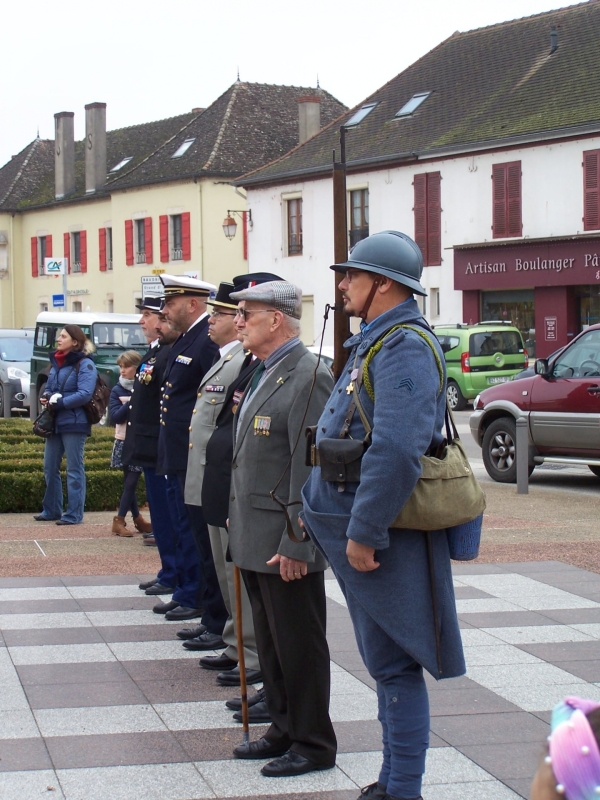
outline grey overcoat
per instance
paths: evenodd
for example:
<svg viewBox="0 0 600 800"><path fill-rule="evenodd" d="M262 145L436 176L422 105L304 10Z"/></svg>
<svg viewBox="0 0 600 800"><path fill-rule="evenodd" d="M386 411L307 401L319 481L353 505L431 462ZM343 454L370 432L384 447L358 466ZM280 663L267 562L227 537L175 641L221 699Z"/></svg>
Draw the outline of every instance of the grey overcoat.
<svg viewBox="0 0 600 800"><path fill-rule="evenodd" d="M185 504L201 506L201 493L206 461L206 449L225 399L228 386L238 375L245 357L242 344L238 342L214 365L205 374L198 388L197 399L191 416L189 449L185 490Z"/></svg>
<svg viewBox="0 0 600 800"><path fill-rule="evenodd" d="M234 563L241 568L264 573L279 573L279 567L266 564L276 553L307 562L309 572L323 571L328 565L311 540L296 544L288 538L284 513L269 495L285 472L276 494L282 502L300 501L302 487L311 469L305 465L304 427L316 424L333 386L333 380L329 369L321 363L318 368L315 383L309 400L317 359L300 343L278 364L249 399L238 427L234 446L229 517L230 552ZM296 536L300 538L302 533L298 525L299 504L288 508ZM255 429L255 420L258 416L258 423L268 427L268 434ZM290 465L290 455L299 437L299 441Z"/></svg>

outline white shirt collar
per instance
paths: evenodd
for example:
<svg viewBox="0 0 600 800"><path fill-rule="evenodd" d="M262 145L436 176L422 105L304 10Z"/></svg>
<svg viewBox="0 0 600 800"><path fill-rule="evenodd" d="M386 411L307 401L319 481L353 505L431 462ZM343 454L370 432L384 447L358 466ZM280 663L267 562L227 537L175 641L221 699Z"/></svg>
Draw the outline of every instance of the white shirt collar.
<svg viewBox="0 0 600 800"><path fill-rule="evenodd" d="M234 346L240 342L237 338L219 348L220 357L223 358Z"/></svg>
<svg viewBox="0 0 600 800"><path fill-rule="evenodd" d="M186 333L190 331L193 327L199 323L205 318L209 316L208 312L206 311L198 317L190 326L186 332Z"/></svg>

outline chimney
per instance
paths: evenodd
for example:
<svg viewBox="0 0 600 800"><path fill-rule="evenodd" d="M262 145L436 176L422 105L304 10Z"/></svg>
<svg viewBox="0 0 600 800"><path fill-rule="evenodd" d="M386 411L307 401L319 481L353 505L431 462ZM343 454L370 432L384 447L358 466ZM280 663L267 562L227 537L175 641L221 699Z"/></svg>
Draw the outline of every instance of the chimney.
<svg viewBox="0 0 600 800"><path fill-rule="evenodd" d="M320 131L320 108L321 98L317 95L303 96L298 98L299 128L299 143L302 144Z"/></svg>
<svg viewBox="0 0 600 800"><path fill-rule="evenodd" d="M75 187L74 168L74 112L61 112L54 115L55 119L55 199L61 199L72 193Z"/></svg>
<svg viewBox="0 0 600 800"><path fill-rule="evenodd" d="M106 142L106 103L92 103L85 106L86 120L85 155L85 177L86 193L93 193L103 187L106 181L107 169Z"/></svg>

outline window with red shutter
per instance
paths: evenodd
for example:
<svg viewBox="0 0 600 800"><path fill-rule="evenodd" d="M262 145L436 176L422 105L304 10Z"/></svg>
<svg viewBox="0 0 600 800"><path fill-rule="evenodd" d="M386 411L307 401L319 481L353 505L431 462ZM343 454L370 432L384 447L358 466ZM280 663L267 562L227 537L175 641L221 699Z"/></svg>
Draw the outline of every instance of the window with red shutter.
<svg viewBox="0 0 600 800"><path fill-rule="evenodd" d="M159 227L160 261L164 263L169 261L169 219L167 215L159 215Z"/></svg>
<svg viewBox="0 0 600 800"><path fill-rule="evenodd" d="M32 277L38 278L39 274L38 251L38 239L36 235L35 237L31 237L31 271Z"/></svg>
<svg viewBox="0 0 600 800"><path fill-rule="evenodd" d="M106 242L106 228L103 227L99 229L99 270L105 272L107 269Z"/></svg>
<svg viewBox="0 0 600 800"><path fill-rule="evenodd" d="M190 219L190 212L185 212L181 214L182 230L182 256L183 260L191 260L191 242Z"/></svg>
<svg viewBox="0 0 600 800"><path fill-rule="evenodd" d="M522 236L522 200L521 161L498 164L492 165L493 199L493 219L492 224L493 238L509 238Z"/></svg>
<svg viewBox="0 0 600 800"><path fill-rule="evenodd" d="M153 252L152 229L152 217L148 217L144 219L145 233L145 249L146 261L145 263L149 264L153 262Z"/></svg>
<svg viewBox="0 0 600 800"><path fill-rule="evenodd" d="M52 258L52 235L48 235L44 238L46 238L46 257L50 258L51 256Z"/></svg>
<svg viewBox="0 0 600 800"><path fill-rule="evenodd" d="M70 237L70 233L63 233L63 253L64 257L68 259L68 269L67 271L69 275L71 272L71 268L70 249L71 251L70 243L71 245Z"/></svg>
<svg viewBox="0 0 600 800"><path fill-rule="evenodd" d="M594 150L583 152L584 186L584 213L583 220L584 230L596 230L600 228L600 150Z"/></svg>
<svg viewBox="0 0 600 800"><path fill-rule="evenodd" d="M440 172L418 174L414 176L414 216L415 240L422 253L425 266L436 266L441 264L441 176Z"/></svg>
<svg viewBox="0 0 600 800"><path fill-rule="evenodd" d="M126 259L126 265L131 267L134 263L134 256L133 233L133 220L125 220L125 237Z"/></svg>
<svg viewBox="0 0 600 800"><path fill-rule="evenodd" d="M80 242L80 273L87 273L87 231L81 231L79 236Z"/></svg>

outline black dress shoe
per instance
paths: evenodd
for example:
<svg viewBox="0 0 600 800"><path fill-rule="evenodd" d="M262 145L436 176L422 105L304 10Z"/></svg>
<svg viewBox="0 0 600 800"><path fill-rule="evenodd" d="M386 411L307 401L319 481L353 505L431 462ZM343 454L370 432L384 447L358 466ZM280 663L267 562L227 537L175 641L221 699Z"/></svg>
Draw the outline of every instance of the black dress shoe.
<svg viewBox="0 0 600 800"><path fill-rule="evenodd" d="M184 628L176 632L178 638L185 640L196 638L207 631L207 627L205 625L201 624L193 628Z"/></svg>
<svg viewBox="0 0 600 800"><path fill-rule="evenodd" d="M174 621L191 619L201 617L204 613L204 609L200 609L187 607L176 604L175 608L166 612L165 617L169 620Z"/></svg>
<svg viewBox="0 0 600 800"><path fill-rule="evenodd" d="M236 668L217 674L217 684L224 686L240 686L240 678L239 667L234 667ZM261 670L256 670L248 669L246 672L246 683L251 684L262 682L263 679Z"/></svg>
<svg viewBox="0 0 600 800"><path fill-rule="evenodd" d="M58 519L59 518L50 518L46 517L41 513L33 517L35 521L46 522L54 521Z"/></svg>
<svg viewBox="0 0 600 800"><path fill-rule="evenodd" d="M199 636L185 641L183 643L183 648L190 650L217 650L225 648L225 643L220 635L206 631Z"/></svg>
<svg viewBox="0 0 600 800"><path fill-rule="evenodd" d="M158 583L158 578L151 579L153 580L140 583L138 587L139 589L144 591L148 589Z"/></svg>
<svg viewBox="0 0 600 800"><path fill-rule="evenodd" d="M336 764L327 765L315 764L299 754L293 751L289 751L279 757L263 766L261 770L262 775L268 777L284 777L301 775L312 771L332 769Z"/></svg>
<svg viewBox="0 0 600 800"><path fill-rule="evenodd" d="M282 744L281 742L271 742L264 737L254 742L245 743L238 745L233 751L233 755L238 758L247 759L262 759L272 757L280 756L288 751L289 745Z"/></svg>
<svg viewBox="0 0 600 800"><path fill-rule="evenodd" d="M248 708L248 723L266 723L272 721L265 701L261 701ZM242 712L240 711L233 714L233 719L238 722L243 722Z"/></svg>
<svg viewBox="0 0 600 800"><path fill-rule="evenodd" d="M379 782L375 782L363 788L362 787L360 797L356 800L385 800L387 796L386 790Z"/></svg>
<svg viewBox="0 0 600 800"><path fill-rule="evenodd" d="M233 660L223 653L223 654L216 656L204 656L199 661L200 666L209 670L230 670L237 666L237 662Z"/></svg>
<svg viewBox="0 0 600 800"><path fill-rule="evenodd" d="M155 583L155 584L146 589L145 594L150 596L157 595L164 595L171 594L175 591L173 587L168 587L159 583Z"/></svg>
<svg viewBox="0 0 600 800"><path fill-rule="evenodd" d="M172 600L166 603L160 602L153 607L153 612L157 614L165 614L179 607L178 603Z"/></svg>
<svg viewBox="0 0 600 800"><path fill-rule="evenodd" d="M78 524L76 523L62 518L58 520L54 523L58 526L65 526Z"/></svg>
<svg viewBox="0 0 600 800"><path fill-rule="evenodd" d="M251 707L256 704L265 701L265 690L263 686L255 694L248 698L248 706ZM240 711L242 706L241 697L237 697L225 702L226 707L234 711Z"/></svg>

